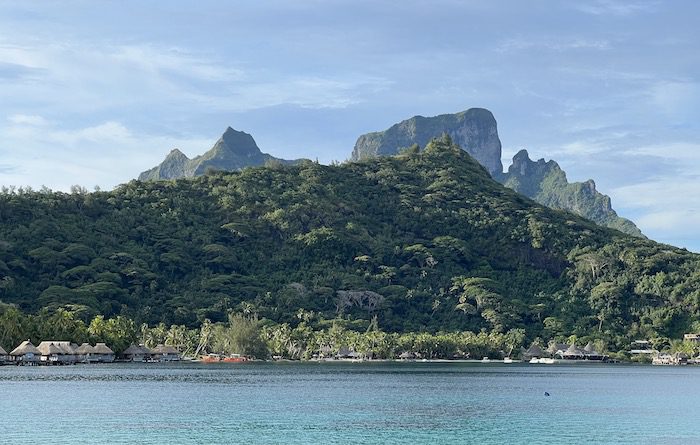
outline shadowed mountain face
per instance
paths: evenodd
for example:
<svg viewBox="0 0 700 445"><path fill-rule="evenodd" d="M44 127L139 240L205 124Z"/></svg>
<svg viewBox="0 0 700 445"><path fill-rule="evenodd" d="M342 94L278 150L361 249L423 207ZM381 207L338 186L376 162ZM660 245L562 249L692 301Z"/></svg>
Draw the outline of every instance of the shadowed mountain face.
<svg viewBox="0 0 700 445"><path fill-rule="evenodd" d="M420 116L416 116L394 125L385 131L370 133L360 136L355 145L352 155L352 160L359 160L379 156L395 155L400 149L416 144L423 147L432 139L445 133L449 135L455 143L464 149L493 175L503 171L501 160L501 144L498 137L496 120L491 112L485 109L473 108L456 114L446 114L428 118Z"/></svg>
<svg viewBox="0 0 700 445"><path fill-rule="evenodd" d="M172 150L161 164L140 174L138 180L150 180L173 179L198 176L202 175L209 169L227 171L235 171L247 167L263 165L268 162L293 163L297 161L289 161L276 158L266 153L261 152L251 135L241 131L237 131L229 127L209 151L200 156L190 159L177 149Z"/></svg>
<svg viewBox="0 0 700 445"><path fill-rule="evenodd" d="M497 122L490 111L478 108L474 108L455 114L447 114L429 118L417 116L394 125L385 131L369 133L359 137L352 153L353 160L397 154L401 149L417 143L422 148L432 139L447 133L456 144L466 151L488 170L492 177L510 188L542 204L555 209L570 211L604 226L610 227L635 236L643 237L641 231L630 221L617 215L611 206L610 198L598 192L592 179L582 183L569 183L564 172L555 161L546 162L542 159L536 162L530 160L527 151L521 150L513 159L513 163L505 174L501 161L501 145L497 131Z"/></svg>

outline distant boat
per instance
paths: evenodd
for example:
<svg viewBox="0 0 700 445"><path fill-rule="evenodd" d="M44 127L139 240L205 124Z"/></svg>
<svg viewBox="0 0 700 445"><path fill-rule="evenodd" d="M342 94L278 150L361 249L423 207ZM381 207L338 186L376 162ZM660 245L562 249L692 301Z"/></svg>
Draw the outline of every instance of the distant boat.
<svg viewBox="0 0 700 445"><path fill-rule="evenodd" d="M481 361L483 363L489 363L490 361L491 360L487 357L483 357Z"/></svg>
<svg viewBox="0 0 700 445"><path fill-rule="evenodd" d="M552 358L533 358L528 362L531 364L554 364L555 360Z"/></svg>
<svg viewBox="0 0 700 445"><path fill-rule="evenodd" d="M247 362L248 358L245 357L238 354L232 354L229 356L211 353L205 356L202 356L201 361L203 363L238 363Z"/></svg>

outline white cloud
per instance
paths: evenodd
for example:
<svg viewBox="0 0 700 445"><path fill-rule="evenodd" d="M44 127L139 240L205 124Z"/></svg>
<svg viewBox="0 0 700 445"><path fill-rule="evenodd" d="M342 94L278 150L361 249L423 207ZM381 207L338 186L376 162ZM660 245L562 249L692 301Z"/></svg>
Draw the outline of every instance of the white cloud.
<svg viewBox="0 0 700 445"><path fill-rule="evenodd" d="M73 183L88 186L97 184L104 188L109 188L135 177L142 171L159 163L172 148L178 148L190 155L200 154L213 145L214 139L186 135L181 137L156 135L133 132L119 122L109 121L93 126L66 130L58 123L49 123L43 120L40 128L20 119L20 122L11 122L0 129L4 136L0 143L0 153L5 164L0 165L0 185L30 185L35 188L44 185L54 189L67 191Z"/></svg>
<svg viewBox="0 0 700 445"><path fill-rule="evenodd" d="M44 118L42 116L36 115L15 114L8 117L8 121L14 124L22 125L37 126L43 126L49 122Z"/></svg>
<svg viewBox="0 0 700 445"><path fill-rule="evenodd" d="M667 115L677 119L696 119L697 112L700 108L700 83L687 81L660 81L652 85L649 92L651 103Z"/></svg>
<svg viewBox="0 0 700 445"><path fill-rule="evenodd" d="M364 100L377 91L386 88L390 83L383 78L353 73L325 76L275 72L259 67L243 69L233 61L190 52L179 48L167 48L149 44L108 46L94 46L82 43L38 43L20 45L0 43L0 59L35 70L40 80L29 84L17 82L0 85L0 100L8 106L14 105L18 107L27 102L39 103L48 113L60 113L68 106L71 112L92 113L102 110L124 110L129 107L170 107L173 111L182 110L193 111L192 107L214 107L216 111L240 112L281 105L294 105L310 108L344 108Z"/></svg>
<svg viewBox="0 0 700 445"><path fill-rule="evenodd" d="M602 39L571 38L553 37L534 40L529 38L520 37L518 38L511 38L502 42L496 47L496 51L501 53L529 51L535 49L540 49L558 52L563 52L573 50L607 50L611 48L611 44L608 40Z"/></svg>
<svg viewBox="0 0 700 445"><path fill-rule="evenodd" d="M574 8L585 13L595 15L604 15L627 16L645 12L652 12L656 10L659 4L659 1L640 1L618 0L594 0L592 1L580 0L575 2Z"/></svg>

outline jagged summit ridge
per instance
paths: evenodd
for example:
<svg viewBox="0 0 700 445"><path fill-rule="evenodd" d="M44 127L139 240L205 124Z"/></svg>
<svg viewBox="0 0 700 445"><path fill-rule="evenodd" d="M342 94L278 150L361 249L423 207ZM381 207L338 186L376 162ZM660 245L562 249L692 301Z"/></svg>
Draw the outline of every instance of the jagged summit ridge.
<svg viewBox="0 0 700 445"><path fill-rule="evenodd" d="M446 133L460 146L488 170L492 177L506 186L542 204L552 208L570 211L587 218L601 225L613 228L638 237L643 237L641 231L629 220L619 217L612 208L610 198L596 190L595 183L591 180L581 183L569 183L566 174L554 160L546 160L531 161L527 150L520 150L513 158L513 163L504 174L501 159L501 144L498 136L496 120L491 112L482 108L472 108L459 113L442 115L428 118L417 116L394 125L385 131L370 133L359 137L352 153L353 160L396 154L403 148L416 144L423 148L432 139Z"/></svg>
<svg viewBox="0 0 700 445"><path fill-rule="evenodd" d="M498 179L506 186L533 199L538 202L552 208L571 211L588 218L602 225L617 229L632 235L643 237L641 231L629 220L619 217L612 207L610 197L599 192L596 188L596 184L592 179L582 182L569 183L565 173L555 161L540 159L536 161L531 160L526 150L520 150L513 158L513 162L506 173Z"/></svg>
<svg viewBox="0 0 700 445"><path fill-rule="evenodd" d="M501 143L498 137L496 120L490 111L482 108L473 108L454 114L445 114L433 117L415 116L394 125L385 131L369 133L359 137L352 152L352 160L359 160L379 156L384 156L396 154L402 148L417 144L423 147L432 139L444 133L448 134L456 144L460 146L488 170L491 175L500 174L503 170L501 159Z"/></svg>
<svg viewBox="0 0 700 445"><path fill-rule="evenodd" d="M173 179L203 175L209 169L233 171L252 166L259 166L271 161L286 163L293 163L298 161L290 161L276 158L266 153L262 152L251 135L243 131L238 131L229 126L215 143L212 148L200 156L190 159L178 149L174 149L168 154L163 162L157 166L140 174L138 180L150 180Z"/></svg>

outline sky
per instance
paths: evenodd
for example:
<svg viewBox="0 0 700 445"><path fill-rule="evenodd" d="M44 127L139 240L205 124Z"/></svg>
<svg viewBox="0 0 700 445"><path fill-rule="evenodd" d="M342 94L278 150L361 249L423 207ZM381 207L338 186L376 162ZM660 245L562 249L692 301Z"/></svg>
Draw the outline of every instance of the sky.
<svg viewBox="0 0 700 445"><path fill-rule="evenodd" d="M527 148L532 158L556 159L573 182L593 178L601 192L609 195L619 215L632 219L649 238L700 252L700 25L700 1L593 0L561 1L378 0L211 1L41 1L23 2L0 0L0 184L69 190L72 184L110 189L158 163L175 147L191 157L208 150L228 126L251 133L262 150L278 157L318 159L322 163L347 160L359 134L381 130L414 115L430 116L480 107L492 110L498 122L505 167L518 149Z"/></svg>

